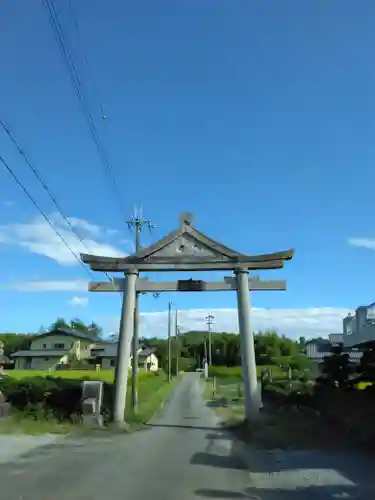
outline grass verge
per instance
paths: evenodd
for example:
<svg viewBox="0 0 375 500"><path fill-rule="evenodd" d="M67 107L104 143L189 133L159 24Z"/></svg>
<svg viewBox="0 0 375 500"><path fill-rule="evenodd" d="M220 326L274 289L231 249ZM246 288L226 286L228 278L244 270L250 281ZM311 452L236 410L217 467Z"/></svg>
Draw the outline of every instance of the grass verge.
<svg viewBox="0 0 375 500"><path fill-rule="evenodd" d="M27 378L42 377L48 377L69 379L82 380L87 379L98 380L102 380L105 382L113 383L114 379L114 370L103 370L99 371L91 370L61 370L53 371L31 370L11 370L5 373L9 376L15 379L20 380ZM140 378L143 376L140 374Z"/></svg>
<svg viewBox="0 0 375 500"><path fill-rule="evenodd" d="M166 380L164 376L159 376L144 381L140 380L138 390L138 410L136 414L131 410L131 394L128 390L127 399L127 409L125 415L127 422L137 426L147 423L156 413L166 400L170 393L177 383L180 377L174 377L170 383Z"/></svg>

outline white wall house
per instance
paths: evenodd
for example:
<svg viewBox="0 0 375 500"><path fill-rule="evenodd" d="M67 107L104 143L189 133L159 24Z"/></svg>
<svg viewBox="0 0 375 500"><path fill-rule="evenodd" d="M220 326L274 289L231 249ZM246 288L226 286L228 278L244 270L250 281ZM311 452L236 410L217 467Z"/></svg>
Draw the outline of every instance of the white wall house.
<svg viewBox="0 0 375 500"><path fill-rule="evenodd" d="M361 306L357 308L353 316L349 314L343 320L343 342L345 347L351 347L357 344L371 340L375 341L375 302L367 306Z"/></svg>
<svg viewBox="0 0 375 500"><path fill-rule="evenodd" d="M14 369L54 370L61 365L68 365L72 354L78 360L86 359L91 357L91 349L97 344L98 340L86 333L71 329L57 329L42 334L37 337L31 342L30 349L15 352L11 355L15 362Z"/></svg>
<svg viewBox="0 0 375 500"><path fill-rule="evenodd" d="M97 361L100 365L102 369L112 369L116 366L117 354L117 350L118 346L117 343L109 343L98 346L92 349L92 357L96 357ZM158 359L153 350L148 348L141 344L138 353L138 364L139 368L148 371L157 371L159 368L159 364ZM130 359L129 368L132 366L132 356Z"/></svg>

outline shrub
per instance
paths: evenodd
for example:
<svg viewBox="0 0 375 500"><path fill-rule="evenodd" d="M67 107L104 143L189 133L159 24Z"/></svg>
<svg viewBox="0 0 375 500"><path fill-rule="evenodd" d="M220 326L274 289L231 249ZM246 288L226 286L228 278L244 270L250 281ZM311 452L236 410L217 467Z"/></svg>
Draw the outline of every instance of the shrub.
<svg viewBox="0 0 375 500"><path fill-rule="evenodd" d="M14 410L21 412L26 416L35 419L48 418L52 417L60 421L76 421L81 412L81 406L82 384L80 380L56 378L52 377L36 377L20 380L13 379L10 377L6 377L0 380L0 390L4 395ZM113 399L113 384L104 383L102 412L106 421L111 417L111 411Z"/></svg>

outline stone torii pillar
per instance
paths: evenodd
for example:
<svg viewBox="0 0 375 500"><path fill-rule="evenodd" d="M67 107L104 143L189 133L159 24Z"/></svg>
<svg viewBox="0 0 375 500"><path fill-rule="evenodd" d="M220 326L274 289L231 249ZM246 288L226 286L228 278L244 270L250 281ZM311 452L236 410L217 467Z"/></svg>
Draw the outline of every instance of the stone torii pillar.
<svg viewBox="0 0 375 500"><path fill-rule="evenodd" d="M129 270L125 275L125 282L119 332L119 339L117 355L117 364L115 374L115 390L114 413L114 423L120 427L124 425L125 419L125 411L127 388L127 383L131 349L131 341L133 336L134 316L136 296L136 284L138 275L138 271L134 270Z"/></svg>
<svg viewBox="0 0 375 500"><path fill-rule="evenodd" d="M237 290L238 312L242 371L243 375L244 389L245 416L247 421L253 421L257 419L259 411L260 401L258 392L255 354L254 337L251 325L251 309L250 305L248 269L239 269L235 271L237 286Z"/></svg>

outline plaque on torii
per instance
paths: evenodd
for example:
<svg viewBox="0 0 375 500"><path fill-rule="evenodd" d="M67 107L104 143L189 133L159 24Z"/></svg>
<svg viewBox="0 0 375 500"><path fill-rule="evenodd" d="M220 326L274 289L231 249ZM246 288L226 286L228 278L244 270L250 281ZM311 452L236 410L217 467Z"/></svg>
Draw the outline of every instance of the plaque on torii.
<svg viewBox="0 0 375 500"><path fill-rule="evenodd" d="M191 213L182 213L179 227L155 243L129 256L118 258L85 254L81 254L82 261L90 266L92 271L113 272L121 272L125 274L125 279L114 279L109 283L89 283L89 292L123 292L123 304L121 314L120 331L117 357L118 361L115 377L115 389L114 422L121 426L124 422L124 415L127 385L127 375L130 357L130 348L133 330L135 299L137 293L172 291L187 292L218 291L231 290L237 292L239 332L240 336L246 420L252 420L258 418L259 404L255 358L254 339L250 321L250 303L249 290L286 290L286 281L266 281L249 275L249 271L283 268L285 262L291 260L294 254L294 249L274 253L257 255L247 255L233 250L210 238L192 226L193 219ZM139 278L139 272L184 271L207 271L230 270L234 272L234 276L227 277L222 281L181 280L174 282L154 282Z"/></svg>

